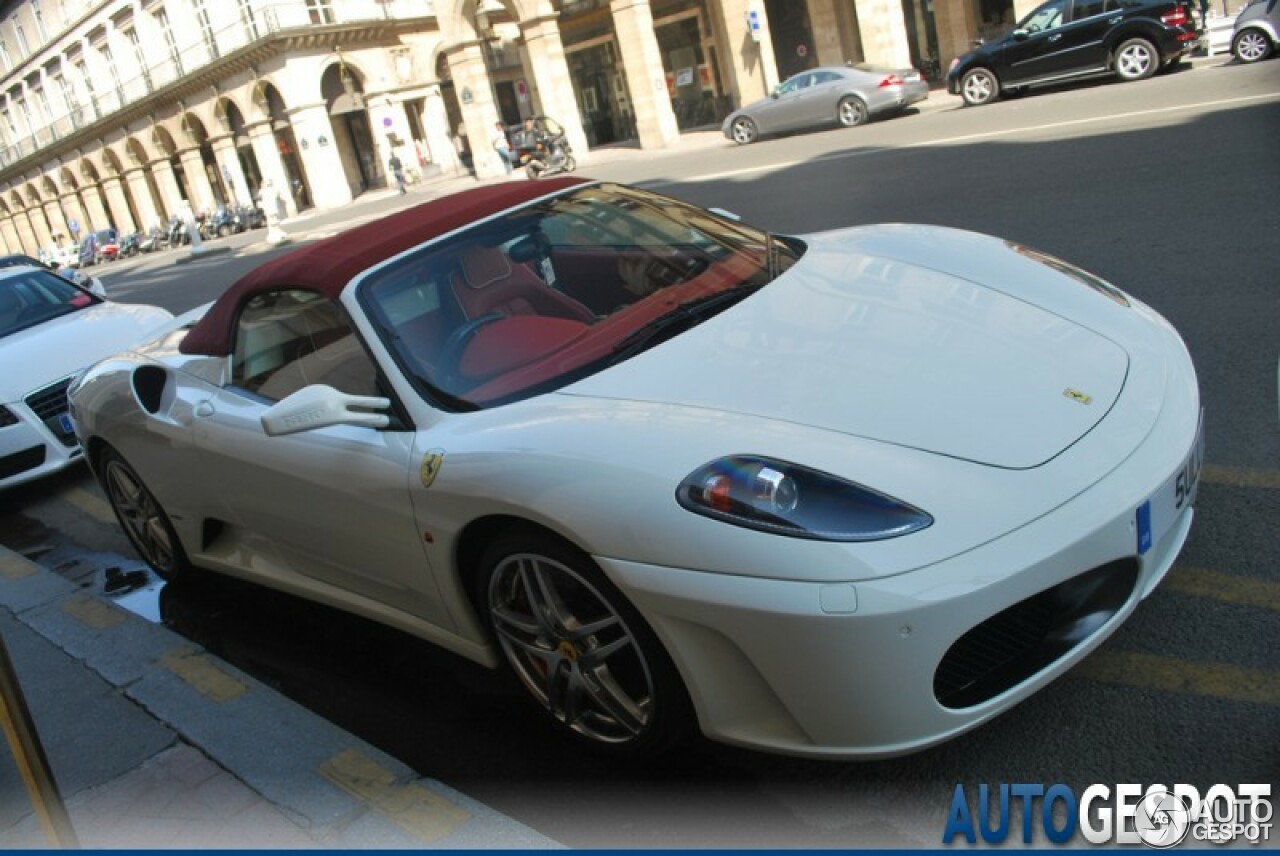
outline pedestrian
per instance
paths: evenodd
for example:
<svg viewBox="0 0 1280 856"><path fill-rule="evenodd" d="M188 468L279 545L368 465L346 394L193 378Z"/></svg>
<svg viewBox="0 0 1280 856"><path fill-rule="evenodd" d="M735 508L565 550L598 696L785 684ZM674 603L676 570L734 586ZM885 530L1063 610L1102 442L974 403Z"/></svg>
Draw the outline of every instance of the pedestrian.
<svg viewBox="0 0 1280 856"><path fill-rule="evenodd" d="M514 155L503 124L499 121L495 123L495 129L491 141L493 148L503 162L506 174L510 175L513 170Z"/></svg>
<svg viewBox="0 0 1280 856"><path fill-rule="evenodd" d="M397 155L393 152L388 164L393 175L400 194L404 195L407 191L403 166Z"/></svg>

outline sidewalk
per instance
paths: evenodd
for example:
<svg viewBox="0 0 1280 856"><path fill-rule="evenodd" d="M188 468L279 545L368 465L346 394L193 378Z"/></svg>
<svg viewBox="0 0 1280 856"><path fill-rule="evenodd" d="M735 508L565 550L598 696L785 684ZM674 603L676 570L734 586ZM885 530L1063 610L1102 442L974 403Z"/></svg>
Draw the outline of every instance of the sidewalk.
<svg viewBox="0 0 1280 856"><path fill-rule="evenodd" d="M159 625L145 620L0 546L0 630L82 848L556 848L561 845L436 780L426 778ZM7 743L0 751L0 849L48 847Z"/></svg>

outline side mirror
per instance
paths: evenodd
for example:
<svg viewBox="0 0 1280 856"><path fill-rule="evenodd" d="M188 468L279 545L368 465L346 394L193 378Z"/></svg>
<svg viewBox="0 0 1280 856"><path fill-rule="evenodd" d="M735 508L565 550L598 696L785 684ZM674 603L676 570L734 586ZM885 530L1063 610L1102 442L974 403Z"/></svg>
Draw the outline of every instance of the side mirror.
<svg viewBox="0 0 1280 856"><path fill-rule="evenodd" d="M1014 40L1021 41L1029 37L1030 33L1029 31L1023 28L1018 28L1012 31L1011 36Z"/></svg>
<svg viewBox="0 0 1280 856"><path fill-rule="evenodd" d="M780 95L780 88L776 87L770 91L769 96L772 99L777 99Z"/></svg>
<svg viewBox="0 0 1280 856"><path fill-rule="evenodd" d="M347 425L376 428L389 426L390 416L384 412L391 406L388 398L349 395L322 383L302 388L269 408L261 416L262 427L268 436L282 436L334 425Z"/></svg>

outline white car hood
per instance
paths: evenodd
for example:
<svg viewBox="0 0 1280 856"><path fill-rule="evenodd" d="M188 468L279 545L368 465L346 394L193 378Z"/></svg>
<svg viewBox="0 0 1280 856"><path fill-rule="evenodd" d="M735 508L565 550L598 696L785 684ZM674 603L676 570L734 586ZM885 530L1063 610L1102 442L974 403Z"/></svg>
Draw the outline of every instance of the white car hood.
<svg viewBox="0 0 1280 856"><path fill-rule="evenodd" d="M5 367L0 379L0 401L17 401L33 390L76 372L101 359L139 344L171 321L172 315L159 307L104 302L40 324L0 340L0 356Z"/></svg>
<svg viewBox="0 0 1280 856"><path fill-rule="evenodd" d="M1019 469L1042 465L1078 440L1103 418L1123 388L1130 359L1114 341L1024 298L1017 286L1053 305L1054 290L1066 288L1092 298L1080 283L991 239L922 227L869 227L808 236L805 256L772 284L705 323L626 362L563 389L566 394L674 404L751 415L838 432L999 467ZM965 264L967 268L1017 282L981 282L941 272L947 254L928 244L935 231L940 242L972 244L961 248L985 257L986 265ZM766 452L732 448L725 453Z"/></svg>

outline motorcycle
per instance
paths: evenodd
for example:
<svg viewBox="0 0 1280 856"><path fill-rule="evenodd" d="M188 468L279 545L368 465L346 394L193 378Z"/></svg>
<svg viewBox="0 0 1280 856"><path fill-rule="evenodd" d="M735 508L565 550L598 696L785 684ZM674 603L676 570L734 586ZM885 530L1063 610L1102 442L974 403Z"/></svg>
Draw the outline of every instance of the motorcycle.
<svg viewBox="0 0 1280 856"><path fill-rule="evenodd" d="M534 139L531 146L527 144L517 149L519 161L525 168L528 178L532 180L543 177L576 171L576 161L573 156L572 149L562 126L549 117L541 116L534 119Z"/></svg>

